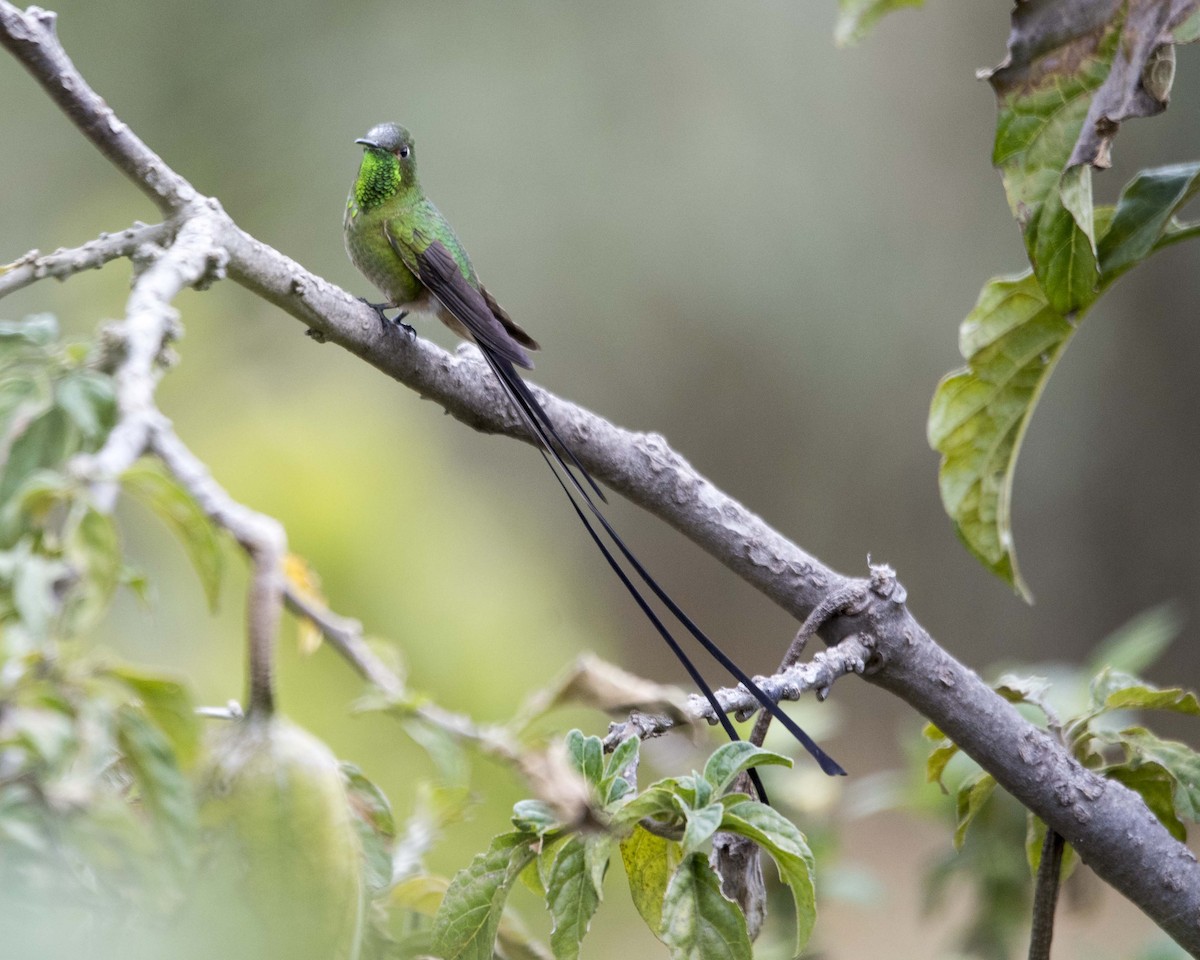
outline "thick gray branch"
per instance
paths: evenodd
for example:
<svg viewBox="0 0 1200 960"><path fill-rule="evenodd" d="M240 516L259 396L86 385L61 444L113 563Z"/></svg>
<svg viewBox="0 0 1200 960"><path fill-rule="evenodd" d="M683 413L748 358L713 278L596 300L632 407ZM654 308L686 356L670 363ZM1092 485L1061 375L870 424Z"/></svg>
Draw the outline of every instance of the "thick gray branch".
<svg viewBox="0 0 1200 960"><path fill-rule="evenodd" d="M855 635L874 652L865 675L873 683L903 699L939 727L1013 795L1071 843L1096 873L1134 902L1193 955L1200 956L1200 866L1187 848L1170 837L1137 795L1082 768L1058 743L1035 727L930 638L905 607L903 591L884 568L873 569L870 581L851 581L822 564L700 475L658 435L630 432L555 396L537 391L548 412L588 469L610 486L676 528L780 606L802 620L829 594L859 588L866 600L858 613L841 614L821 632L827 643ZM467 349L454 357L428 343L381 329L374 311L238 228L213 201L195 202L193 189L128 130L75 72L50 29L53 17L35 9L26 14L0 0L0 40L29 70L88 138L162 208L185 224L192 216L205 220L201 233L227 255L230 277L304 322L318 339L334 341L475 428L526 438L499 388Z"/></svg>

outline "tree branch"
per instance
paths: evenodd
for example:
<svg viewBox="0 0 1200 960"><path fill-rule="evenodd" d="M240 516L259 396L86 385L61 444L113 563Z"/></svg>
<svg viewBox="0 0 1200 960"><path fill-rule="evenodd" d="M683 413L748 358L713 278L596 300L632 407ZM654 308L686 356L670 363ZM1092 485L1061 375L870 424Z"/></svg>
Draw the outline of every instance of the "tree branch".
<svg viewBox="0 0 1200 960"><path fill-rule="evenodd" d="M97 238L77 248L56 250L52 253L43 255L37 250L32 250L14 262L0 266L0 298L46 277L64 280L83 270L98 269L111 260L121 258L133 258L144 244L162 246L169 236L170 228L166 223L148 225L138 222L116 234L103 233Z"/></svg>
<svg viewBox="0 0 1200 960"><path fill-rule="evenodd" d="M1133 791L1088 771L932 640L907 609L903 590L888 569L874 568L869 580L852 581L828 568L699 475L661 436L627 431L582 408L533 388L577 455L596 477L671 525L795 617L804 618L829 594L857 588L864 601L857 613L839 615L821 633L830 644L854 634L870 653L865 676L931 720L1014 796L1065 838L1096 873L1143 909L1163 929L1195 955L1200 956L1200 868L1193 853L1172 838ZM202 219L195 242L215 245L227 258L228 276L303 321L319 339L336 342L476 429L527 438L493 380L467 347L453 357L428 343L382 330L373 310L239 229L214 200L199 200L193 188L134 136L74 70L53 33L53 16L34 7L25 15L5 0L0 0L0 40L27 68L89 140L167 213L181 220L180 240L193 217Z"/></svg>

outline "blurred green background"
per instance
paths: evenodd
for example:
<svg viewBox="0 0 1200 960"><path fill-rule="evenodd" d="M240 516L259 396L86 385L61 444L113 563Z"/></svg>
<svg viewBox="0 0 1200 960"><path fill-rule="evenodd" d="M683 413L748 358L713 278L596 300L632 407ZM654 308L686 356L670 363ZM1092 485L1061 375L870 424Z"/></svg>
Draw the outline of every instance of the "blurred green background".
<svg viewBox="0 0 1200 960"><path fill-rule="evenodd" d="M1170 249L1127 278L1093 310L1052 380L1027 437L1015 488L1017 548L1038 604L1028 608L966 555L941 510L923 423L937 378L958 364L957 327L988 277L1023 267L1023 245L990 162L993 95L972 73L1002 59L1009 20L1005 3L939 4L886 19L859 49L835 50L833 3L636 0L566 5L529 0L262 4L216 0L61 0L59 34L79 69L137 134L253 234L356 294L373 294L344 256L339 222L360 151L352 141L381 119L404 121L417 137L423 184L459 232L489 288L543 344L536 380L624 426L659 431L706 476L826 562L848 573L865 572L867 555L896 566L917 615L939 641L973 665L1076 658L1131 615L1166 598L1180 601L1190 627L1152 679L1195 686L1200 677L1194 632L1200 588L1199 252L1195 244ZM538 458L524 445L474 434L336 347L315 345L291 318L229 283L179 300L187 336L159 398L181 434L236 498L285 522L293 545L319 571L332 606L402 647L412 683L448 706L499 720L585 648L658 680L684 677L589 545ZM80 242L156 213L71 127L12 60L0 57L0 260ZM183 671L208 703L241 696L241 562L233 553L220 616L211 618L182 552L147 514L127 510L128 550L151 572L158 598L151 610L123 600L102 641L127 656ZM883 879L884 901L871 908L825 900L815 944L831 956L857 956L883 941L895 955L925 955L948 921L919 919L918 869L949 840L881 816L855 825L842 850ZM613 505L614 523L693 615L755 672L772 669L796 624L671 530L625 504ZM401 812L429 764L393 724L346 714L361 685L327 650L303 661L284 643L283 709L386 787ZM855 776L899 765L899 736L919 724L906 708L865 684L844 682L817 715L833 717L825 745ZM1120 131L1114 170L1096 177L1097 198L1110 202L1134 169L1200 157L1197 52L1183 48L1171 111ZM51 309L80 337L122 311L129 268L116 262L101 272L27 289L0 306L4 318ZM475 783L486 804L439 849L431 865L449 873L498 830L521 787L502 771L482 765ZM594 957L662 950L630 920L616 877L584 951ZM1078 930L1064 957L1120 949L1107 932ZM1134 942L1152 927L1122 903L1108 917ZM452 346L450 332L425 324L420 333Z"/></svg>

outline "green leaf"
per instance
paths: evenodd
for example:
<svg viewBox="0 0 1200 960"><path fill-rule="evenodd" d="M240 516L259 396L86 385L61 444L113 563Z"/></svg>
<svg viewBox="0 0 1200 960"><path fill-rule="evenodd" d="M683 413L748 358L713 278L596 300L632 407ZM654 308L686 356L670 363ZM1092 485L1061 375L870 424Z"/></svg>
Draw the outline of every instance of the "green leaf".
<svg viewBox="0 0 1200 960"><path fill-rule="evenodd" d="M792 766L792 760L786 756L766 750L747 741L734 741L723 745L714 752L705 765L703 777L713 788L717 794L724 792L731 785L738 775L749 768L764 765Z"/></svg>
<svg viewBox="0 0 1200 960"><path fill-rule="evenodd" d="M720 826L725 814L725 808L719 801L702 807L688 809L686 813L686 824L682 841L683 850L685 854L696 852L706 845Z"/></svg>
<svg viewBox="0 0 1200 960"><path fill-rule="evenodd" d="M620 743L609 756L606 762L604 772L606 778L623 776L628 767L637 761L640 748L640 739L635 735L631 735Z"/></svg>
<svg viewBox="0 0 1200 960"><path fill-rule="evenodd" d="M744 917L738 907L722 895L719 881L703 855L697 853L686 856L669 882L663 905L663 941L670 948L672 960L752 960L752 951Z"/></svg>
<svg viewBox="0 0 1200 960"><path fill-rule="evenodd" d="M959 748L951 741L945 740L931 752L926 762L926 778L929 783L938 783L944 793L949 792L943 780L945 769L952 758L959 752Z"/></svg>
<svg viewBox="0 0 1200 960"><path fill-rule="evenodd" d="M1026 820L1026 856L1031 876L1035 877L1039 868L1047 829L1045 823L1032 813L1027 811ZM1078 863L1078 857L1071 845L1064 842L1062 859L1059 874L1060 885L1070 877Z"/></svg>
<svg viewBox="0 0 1200 960"><path fill-rule="evenodd" d="M679 845L637 826L630 835L620 842L620 849L633 903L652 933L661 939L663 930L663 902Z"/></svg>
<svg viewBox="0 0 1200 960"><path fill-rule="evenodd" d="M123 488L155 512L183 544L200 578L210 608L216 610L223 567L221 540L217 530L191 496L153 460L141 459L126 470L121 479Z"/></svg>
<svg viewBox="0 0 1200 960"><path fill-rule="evenodd" d="M61 409L53 407L32 420L11 444L0 480L0 506L4 505L9 499L35 471L52 468L62 464L71 453L78 449L78 435Z"/></svg>
<svg viewBox="0 0 1200 960"><path fill-rule="evenodd" d="M559 825L558 819L551 807L543 801L532 799L526 799L517 802L514 806L511 820L516 828L522 832L531 833L541 836Z"/></svg>
<svg viewBox="0 0 1200 960"><path fill-rule="evenodd" d="M1131 676L1115 671L1105 670L1092 682L1092 697L1107 710L1131 709L1140 710L1150 709L1165 710L1192 715L1200 715L1200 703L1194 693L1178 688L1162 689Z"/></svg>
<svg viewBox="0 0 1200 960"><path fill-rule="evenodd" d="M119 681L136 695L140 706L150 720L167 739L180 765L186 768L195 759L199 747L201 728L192 699L186 687L175 680L148 673L129 665L108 666L106 673Z"/></svg>
<svg viewBox="0 0 1200 960"><path fill-rule="evenodd" d="M56 394L57 405L64 411L89 443L89 449L96 449L113 426L116 416L116 399L112 379L89 370L73 371L58 383Z"/></svg>
<svg viewBox="0 0 1200 960"><path fill-rule="evenodd" d="M996 780L989 774L981 772L964 781L956 794L956 815L957 823L954 838L955 849L961 850L970 824L984 807L996 786Z"/></svg>
<svg viewBox="0 0 1200 960"><path fill-rule="evenodd" d="M551 936L551 947L557 960L576 960L579 955L580 945L601 899L601 889L596 880L595 859L600 853L599 837L586 838L575 834L559 850L548 878L546 900L554 924Z"/></svg>
<svg viewBox="0 0 1200 960"><path fill-rule="evenodd" d="M775 861L781 879L790 889L794 902L797 927L796 952L801 951L807 943L816 921L814 870L815 866L813 855L802 832L775 809L759 802L746 800L728 808L720 830L741 835L753 840L769 853Z"/></svg>
<svg viewBox="0 0 1200 960"><path fill-rule="evenodd" d="M839 11L835 31L835 43L840 46L851 46L860 41L880 18L891 12L908 7L918 7L923 5L923 0L839 0L838 7Z"/></svg>
<svg viewBox="0 0 1200 960"><path fill-rule="evenodd" d="M57 340L59 335L59 327L56 315L49 313L31 314L19 321L0 321L0 342L21 342L38 347L45 347Z"/></svg>
<svg viewBox="0 0 1200 960"><path fill-rule="evenodd" d="M676 803L675 781L661 781L648 788L617 811L614 819L618 824L633 825L645 817L661 818L665 816L673 819L679 815L679 809Z"/></svg>
<svg viewBox="0 0 1200 960"><path fill-rule="evenodd" d="M1029 222L1025 234L1027 249L1036 277L1050 304L1059 313L1068 316L1086 307L1097 297L1100 275L1097 260L1091 184L1091 166L1082 165L1067 168L1041 204L1037 217Z"/></svg>
<svg viewBox="0 0 1200 960"><path fill-rule="evenodd" d="M1175 805L1177 778L1166 768L1155 761L1132 765L1126 764L1113 765L1103 770L1104 776L1123 784L1140 795L1150 810L1174 838L1182 843L1187 841L1187 829L1178 816Z"/></svg>
<svg viewBox="0 0 1200 960"><path fill-rule="evenodd" d="M1030 595L1018 571L1012 533L1011 505L1013 478L1021 442L1038 399L1074 329L1048 302L1033 275L1027 272L1016 277L994 278L985 286L972 313L963 321L959 345L969 368L944 377L935 392L927 425L930 446L942 454L939 483L943 504L965 546L986 566L1028 600Z"/></svg>
<svg viewBox="0 0 1200 960"><path fill-rule="evenodd" d="M125 763L136 783L143 807L147 810L172 862L183 871L194 863L198 833L198 817L192 786L181 770L167 738L140 712L128 706L118 710L118 741Z"/></svg>
<svg viewBox="0 0 1200 960"><path fill-rule="evenodd" d="M66 629L73 634L84 632L98 621L106 610L121 581L122 558L116 526L111 517L87 507L69 533L64 545L64 556L76 578L69 594L70 621Z"/></svg>
<svg viewBox="0 0 1200 960"><path fill-rule="evenodd" d="M1088 664L1083 668L1086 674L1096 674L1106 667L1128 674L1138 674L1157 661L1182 630L1183 616L1177 604L1165 603L1140 613L1104 639L1088 659Z"/></svg>
<svg viewBox="0 0 1200 960"><path fill-rule="evenodd" d="M1176 785L1173 798L1177 814L1182 818L1195 822L1200 822L1200 754L1185 744L1175 741L1161 739L1146 729L1139 727L1123 729L1119 734L1105 738L1122 746L1130 758L1140 764L1154 763L1162 767L1174 778Z"/></svg>
<svg viewBox="0 0 1200 960"><path fill-rule="evenodd" d="M1110 283L1127 270L1149 255L1163 236L1172 218L1200 189L1200 161L1140 171L1123 189L1111 225L1099 241L1100 267L1106 283Z"/></svg>
<svg viewBox="0 0 1200 960"><path fill-rule="evenodd" d="M605 766L602 741L595 736L585 737L579 730L571 730L567 738L568 756L574 768L594 787L599 785L603 778Z"/></svg>
<svg viewBox="0 0 1200 960"><path fill-rule="evenodd" d="M70 570L62 560L52 560L31 551L28 541L23 541L8 556L15 560L12 578L12 603L29 638L35 644L42 644L49 638L50 625L60 612L61 604L58 585L68 579ZM11 646L13 638L6 634L6 643Z"/></svg>
<svg viewBox="0 0 1200 960"><path fill-rule="evenodd" d="M496 837L487 852L477 855L469 866L455 875L434 918L432 934L435 954L444 960L492 960L494 945L505 901L514 879L535 856L530 844L531 838L528 834L510 833Z"/></svg>
<svg viewBox="0 0 1200 960"><path fill-rule="evenodd" d="M368 894L375 895L389 889L393 881L393 850L396 833L396 827L392 810L386 796L379 787L366 777L356 765L342 760L339 765L346 787L347 797L354 815L354 824L363 848L364 862L364 878Z"/></svg>

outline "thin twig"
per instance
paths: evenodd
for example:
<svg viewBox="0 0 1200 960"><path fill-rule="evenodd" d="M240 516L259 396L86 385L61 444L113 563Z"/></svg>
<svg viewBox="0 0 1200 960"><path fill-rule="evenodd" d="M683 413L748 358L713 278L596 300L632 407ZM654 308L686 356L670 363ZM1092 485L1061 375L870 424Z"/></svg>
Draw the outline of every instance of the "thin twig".
<svg viewBox="0 0 1200 960"><path fill-rule="evenodd" d="M167 223L149 225L138 222L118 233L103 233L97 238L77 248L61 248L47 254L32 250L14 262L0 267L0 298L45 278L51 278L61 281L86 270L98 269L114 259L133 257L144 244L163 245L170 236L171 226Z"/></svg>
<svg viewBox="0 0 1200 960"><path fill-rule="evenodd" d="M797 700L809 691L828 688L840 677L850 673L862 674L871 652L866 642L860 637L851 637L826 650L818 652L809 662L793 666L779 674L768 677L753 677L755 683L775 702ZM683 719L666 715L635 712L625 721L612 723L604 739L605 750L612 750L623 740L632 735L647 739L660 736L682 723L714 720L712 707L703 696L690 695L685 705ZM756 698L740 685L733 688L723 688L715 691L716 699L726 713L748 715L761 707Z"/></svg>
<svg viewBox="0 0 1200 960"><path fill-rule="evenodd" d="M204 512L214 523L230 532L250 557L253 567L247 601L248 679L248 716L269 716L274 710L273 664L275 639L282 610L284 587L283 562L286 551L286 534L281 524L273 518L254 511L234 500L211 475L203 463L191 452L164 422L154 428L150 446L173 476L192 496Z"/></svg>

